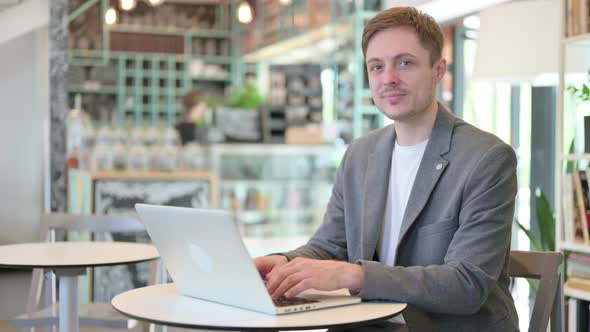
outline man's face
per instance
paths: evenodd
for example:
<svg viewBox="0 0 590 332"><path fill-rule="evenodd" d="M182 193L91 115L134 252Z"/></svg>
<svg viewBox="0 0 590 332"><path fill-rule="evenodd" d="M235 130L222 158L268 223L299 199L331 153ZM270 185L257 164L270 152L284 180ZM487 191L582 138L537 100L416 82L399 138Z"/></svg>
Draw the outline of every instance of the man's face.
<svg viewBox="0 0 590 332"><path fill-rule="evenodd" d="M413 28L407 27L395 27L376 33L368 43L365 59L367 67L369 83L373 99L379 110L389 118L396 121L410 121L423 115L435 101L436 87L446 69L446 63L444 59L437 60L435 64L431 66L430 52L420 44L418 37Z"/></svg>

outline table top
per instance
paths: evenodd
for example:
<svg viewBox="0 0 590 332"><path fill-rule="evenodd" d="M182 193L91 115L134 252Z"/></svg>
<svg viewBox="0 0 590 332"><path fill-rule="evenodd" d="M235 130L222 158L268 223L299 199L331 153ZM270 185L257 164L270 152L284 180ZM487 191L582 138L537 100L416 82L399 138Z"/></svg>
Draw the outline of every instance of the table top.
<svg viewBox="0 0 590 332"><path fill-rule="evenodd" d="M174 284L162 284L131 290L115 296L111 303L120 312L133 318L160 324L180 327L231 330L296 330L351 326L376 322L396 316L405 308L407 304L386 302L364 302L357 304L309 311L283 315L271 315L247 310L180 295Z"/></svg>
<svg viewBox="0 0 590 332"><path fill-rule="evenodd" d="M135 263L159 258L159 254L154 245L123 242L42 242L38 243L26 243L0 246L0 267L9 268L65 268L88 267Z"/></svg>

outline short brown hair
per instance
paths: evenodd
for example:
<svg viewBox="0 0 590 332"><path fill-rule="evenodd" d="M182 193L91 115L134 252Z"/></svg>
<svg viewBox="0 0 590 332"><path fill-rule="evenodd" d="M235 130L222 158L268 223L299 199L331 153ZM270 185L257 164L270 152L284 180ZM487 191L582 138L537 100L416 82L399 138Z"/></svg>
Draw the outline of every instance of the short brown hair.
<svg viewBox="0 0 590 332"><path fill-rule="evenodd" d="M380 12L368 22L363 32L362 39L362 45L363 55L366 56L367 47L369 42L374 35L379 32L391 28L405 26L413 28L416 32L420 42L423 47L430 51L431 65L441 58L444 40L443 32L438 24L433 17L420 11L413 7L394 7Z"/></svg>
<svg viewBox="0 0 590 332"><path fill-rule="evenodd" d="M201 102L202 102L202 94L197 90L192 90L184 96L182 100L185 112L189 112L193 107Z"/></svg>

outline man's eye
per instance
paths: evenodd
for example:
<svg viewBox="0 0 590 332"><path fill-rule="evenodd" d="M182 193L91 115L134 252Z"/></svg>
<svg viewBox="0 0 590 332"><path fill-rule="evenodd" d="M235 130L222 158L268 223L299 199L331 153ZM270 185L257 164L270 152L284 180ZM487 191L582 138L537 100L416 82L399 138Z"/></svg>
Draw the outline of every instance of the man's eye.
<svg viewBox="0 0 590 332"><path fill-rule="evenodd" d="M380 65L374 65L370 67L370 70L373 71L377 71L381 69L383 67Z"/></svg>
<svg viewBox="0 0 590 332"><path fill-rule="evenodd" d="M404 67L407 66L411 64L411 62L406 60L402 60L400 63L400 65Z"/></svg>

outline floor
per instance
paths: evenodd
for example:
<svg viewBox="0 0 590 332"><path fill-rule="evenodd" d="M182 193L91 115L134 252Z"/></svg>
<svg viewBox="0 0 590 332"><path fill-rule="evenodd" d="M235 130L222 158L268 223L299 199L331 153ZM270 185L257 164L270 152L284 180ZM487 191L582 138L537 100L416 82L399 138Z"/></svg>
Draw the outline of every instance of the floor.
<svg viewBox="0 0 590 332"><path fill-rule="evenodd" d="M26 302L31 280L31 270L20 270L0 269L0 332L19 332L24 331L13 326L10 319L26 311ZM142 331L141 325L136 328L131 330L109 329L102 329L82 327L80 332L105 332L110 331L114 332L121 331ZM193 330L174 328L168 328L166 332L178 332L199 331ZM37 331L43 331L46 329L37 329Z"/></svg>
<svg viewBox="0 0 590 332"><path fill-rule="evenodd" d="M25 312L27 295L29 290L31 273L31 270L20 270L0 269L0 320L7 320L21 313ZM2 327L0 331L5 331Z"/></svg>
<svg viewBox="0 0 590 332"><path fill-rule="evenodd" d="M134 332L147 332L149 329L142 329L142 327L138 327L130 330L114 329L110 329L86 327L81 327L79 332L121 332L125 331ZM0 320L0 331L5 332L25 332L25 331L29 332L29 330L16 328L9 320ZM207 331L205 330L185 329L177 328L167 328L166 332L186 332ZM47 331L43 328L39 328L34 331L36 332Z"/></svg>

